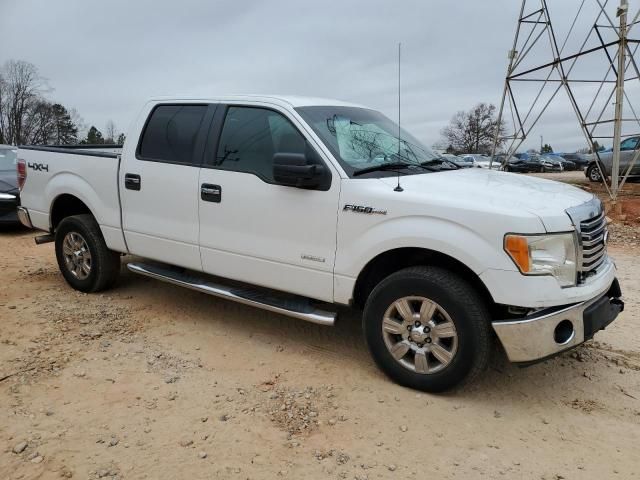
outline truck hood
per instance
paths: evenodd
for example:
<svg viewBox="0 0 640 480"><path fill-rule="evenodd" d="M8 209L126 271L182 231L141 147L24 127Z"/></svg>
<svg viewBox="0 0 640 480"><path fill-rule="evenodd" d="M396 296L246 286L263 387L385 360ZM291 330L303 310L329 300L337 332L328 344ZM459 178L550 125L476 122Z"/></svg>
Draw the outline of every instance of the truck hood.
<svg viewBox="0 0 640 480"><path fill-rule="evenodd" d="M593 195L570 185L550 180L518 174L475 168L414 175L400 176L400 183L405 192L417 194L423 192L431 197L449 197L453 203L458 202L468 205L473 204L482 209L489 210L493 208L501 210L523 211L538 216L548 232L566 231L572 229L572 223L566 212L568 208L582 204L592 199ZM393 188L398 180L394 176L379 179Z"/></svg>

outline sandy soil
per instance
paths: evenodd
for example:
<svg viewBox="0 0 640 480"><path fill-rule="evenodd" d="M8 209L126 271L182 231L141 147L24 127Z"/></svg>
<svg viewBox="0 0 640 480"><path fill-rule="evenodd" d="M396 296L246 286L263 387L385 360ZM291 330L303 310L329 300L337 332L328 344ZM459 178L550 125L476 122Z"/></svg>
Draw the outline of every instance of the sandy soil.
<svg viewBox="0 0 640 480"><path fill-rule="evenodd" d="M105 294L83 295L68 288L57 271L52 244L36 247L29 231L0 231L0 447L0 479L102 478L121 479L422 478L628 479L640 477L640 288L638 251L613 246L610 250L617 259L627 309L612 326L575 352L524 370L509 365L497 348L490 368L479 381L451 394L436 396L423 394L393 385L375 368L364 346L357 314L346 313L335 328L320 327L124 273L119 287Z"/></svg>

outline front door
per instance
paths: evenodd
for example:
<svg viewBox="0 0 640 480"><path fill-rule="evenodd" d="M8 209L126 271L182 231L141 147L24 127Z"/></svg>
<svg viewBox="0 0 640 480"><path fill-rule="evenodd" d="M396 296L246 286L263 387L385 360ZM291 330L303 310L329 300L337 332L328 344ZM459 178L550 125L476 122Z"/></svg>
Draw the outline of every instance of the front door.
<svg viewBox="0 0 640 480"><path fill-rule="evenodd" d="M191 269L202 270L198 242L199 229L198 208L199 185L198 180L208 126L215 107L197 104L159 104L152 109L144 127L139 145L124 153L124 158L119 179L123 214L123 228L128 248L131 253Z"/></svg>
<svg viewBox="0 0 640 480"><path fill-rule="evenodd" d="M338 175L318 155L312 145L284 113L269 108L231 105L220 109L214 122L220 132L206 155L199 181L201 189L199 204L200 226L200 247L203 270L212 274L327 301L333 301L333 271L336 243L336 221L340 184ZM312 190L280 185L273 178L273 157L275 153L302 153L323 163L332 177L322 189Z"/></svg>
<svg viewBox="0 0 640 480"><path fill-rule="evenodd" d="M624 176L636 155L640 146L640 137L631 137L621 142L620 167L620 175ZM630 175L640 175L640 159L636 159Z"/></svg>

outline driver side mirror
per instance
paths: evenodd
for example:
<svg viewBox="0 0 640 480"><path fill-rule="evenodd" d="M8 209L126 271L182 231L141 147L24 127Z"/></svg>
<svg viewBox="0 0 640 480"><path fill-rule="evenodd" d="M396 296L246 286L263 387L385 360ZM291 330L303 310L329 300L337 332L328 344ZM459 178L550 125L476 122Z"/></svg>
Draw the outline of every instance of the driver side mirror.
<svg viewBox="0 0 640 480"><path fill-rule="evenodd" d="M306 155L301 153L276 153L273 158L273 176L276 182L282 185L305 189L313 189L328 190L330 182L327 182L328 173L325 166L321 164L309 162Z"/></svg>

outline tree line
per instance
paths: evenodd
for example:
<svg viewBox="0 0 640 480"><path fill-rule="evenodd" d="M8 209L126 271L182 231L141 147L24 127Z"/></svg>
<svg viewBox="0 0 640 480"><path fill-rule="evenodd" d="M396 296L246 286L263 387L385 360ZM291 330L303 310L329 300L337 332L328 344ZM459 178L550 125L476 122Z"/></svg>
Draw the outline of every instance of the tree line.
<svg viewBox="0 0 640 480"><path fill-rule="evenodd" d="M76 109L66 107L60 103L48 99L47 96L52 90L48 85L47 81L39 72L36 66L28 62L20 60L9 60L0 67L0 144L23 145L63 145L86 144L122 144L125 138L124 133L119 133L113 121L108 121L104 134L94 126L88 128Z"/></svg>
<svg viewBox="0 0 640 480"><path fill-rule="evenodd" d="M491 154L497 132L499 137L496 147L498 152L504 146L507 127L504 121L498 123L495 106L491 104L480 103L468 111L459 111L452 118L449 124L441 130L442 140L433 147L446 149L447 153L459 154L464 153ZM577 150L578 153L593 153L593 151L601 151L605 149L594 140L593 144L594 148L588 147ZM528 153L553 153L553 148L548 144L543 144L540 152L531 148Z"/></svg>

